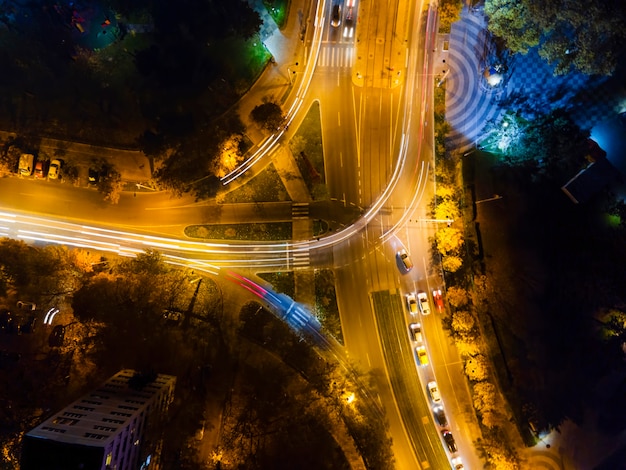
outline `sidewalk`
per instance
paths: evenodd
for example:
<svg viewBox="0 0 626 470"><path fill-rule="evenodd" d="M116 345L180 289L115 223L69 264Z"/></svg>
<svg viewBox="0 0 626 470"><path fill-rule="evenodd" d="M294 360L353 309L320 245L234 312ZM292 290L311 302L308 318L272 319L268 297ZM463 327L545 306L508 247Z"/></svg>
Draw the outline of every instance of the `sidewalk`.
<svg viewBox="0 0 626 470"><path fill-rule="evenodd" d="M259 34L263 43L274 58L274 63L269 63L259 78L239 101L236 105L241 120L246 127L248 136L256 145L267 136L250 118L250 113L253 108L267 100L274 101L281 105L284 103L292 87L290 73L297 72L303 69L305 61L304 52L304 43L300 40L303 30L310 6L310 0L291 0L286 25L281 31L266 10L261 0L251 0L251 7L259 13L263 22L263 26Z"/></svg>

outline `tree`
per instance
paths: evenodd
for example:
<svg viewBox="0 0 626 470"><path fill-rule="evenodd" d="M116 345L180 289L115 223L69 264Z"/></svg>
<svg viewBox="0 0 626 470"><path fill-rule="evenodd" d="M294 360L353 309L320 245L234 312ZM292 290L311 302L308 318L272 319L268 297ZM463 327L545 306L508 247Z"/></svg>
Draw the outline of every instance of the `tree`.
<svg viewBox="0 0 626 470"><path fill-rule="evenodd" d="M443 257L442 262L442 269L449 273L454 273L458 271L463 265L463 261L461 257L454 255L448 255Z"/></svg>
<svg viewBox="0 0 626 470"><path fill-rule="evenodd" d="M434 214L434 218L438 220L449 220L451 222L459 218L460 214L457 201L448 199L438 202L435 208Z"/></svg>
<svg viewBox="0 0 626 470"><path fill-rule="evenodd" d="M464 242L462 232L456 228L446 227L437 231L435 235L437 246L437 250L444 256L458 251L462 246Z"/></svg>
<svg viewBox="0 0 626 470"><path fill-rule="evenodd" d="M120 195L124 187L124 184L121 178L121 174L114 169L110 169L106 177L101 180L98 186L99 191L104 195L104 200L113 204L117 204L119 201Z"/></svg>
<svg viewBox="0 0 626 470"><path fill-rule="evenodd" d="M459 20L464 2L457 0L441 0L438 5L437 9L439 16L439 33L449 33L451 28L451 24Z"/></svg>
<svg viewBox="0 0 626 470"><path fill-rule="evenodd" d="M284 116L281 107L273 102L269 101L257 106L251 111L251 119L263 128L272 132L277 130L284 121Z"/></svg>
<svg viewBox="0 0 626 470"><path fill-rule="evenodd" d="M551 2L540 0L486 0L485 5L485 12L489 18L488 28L491 32L505 41L507 47L513 52L527 53L531 47L539 46L539 55L553 65L555 74L564 74L574 69L586 74L610 75L614 72L626 38L626 9L623 3L609 0L601 0L591 3L581 0L558 0Z"/></svg>
<svg viewBox="0 0 626 470"><path fill-rule="evenodd" d="M457 349L462 357L476 356L480 352L479 345L474 337L466 336L464 337L458 337L454 338Z"/></svg>
<svg viewBox="0 0 626 470"><path fill-rule="evenodd" d="M475 320L473 316L469 311L463 310L458 310L452 314L452 329L458 334L465 335L470 333L475 327Z"/></svg>
<svg viewBox="0 0 626 470"><path fill-rule="evenodd" d="M497 397L496 392L496 387L491 383L486 381L475 383L473 390L473 396L474 408L479 411L484 413L486 411L495 409Z"/></svg>
<svg viewBox="0 0 626 470"><path fill-rule="evenodd" d="M450 305L455 308L459 308L464 306L468 304L469 300L468 294L466 290L460 287L456 286L450 286L446 291L446 297Z"/></svg>
<svg viewBox="0 0 626 470"><path fill-rule="evenodd" d="M468 359L465 363L465 372L469 379L477 382L486 380L488 376L488 362L485 356L479 354L475 356Z"/></svg>

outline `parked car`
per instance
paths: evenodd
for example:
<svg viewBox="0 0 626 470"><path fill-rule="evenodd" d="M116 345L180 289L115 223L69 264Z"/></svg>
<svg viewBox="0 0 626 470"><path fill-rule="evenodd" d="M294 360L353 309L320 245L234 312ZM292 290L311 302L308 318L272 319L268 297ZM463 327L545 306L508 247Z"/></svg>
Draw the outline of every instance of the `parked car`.
<svg viewBox="0 0 626 470"><path fill-rule="evenodd" d="M1 311L0 309L0 330L6 333L9 333L11 329L13 320L12 315L10 311L6 309L2 309Z"/></svg>
<svg viewBox="0 0 626 470"><path fill-rule="evenodd" d="M37 320L37 317L34 315L30 315L26 321L26 322L21 325L18 331L21 335L23 333L26 334L34 333Z"/></svg>
<svg viewBox="0 0 626 470"><path fill-rule="evenodd" d="M35 165L34 172L34 177L38 179L43 179L45 176L45 166L43 161L37 161Z"/></svg>
<svg viewBox="0 0 626 470"><path fill-rule="evenodd" d="M36 304L32 302L21 301L17 301L17 308L23 310L32 311L36 310Z"/></svg>
<svg viewBox="0 0 626 470"><path fill-rule="evenodd" d="M424 292L419 292L417 296L419 302L419 306L422 314L426 315L430 314L430 306L427 294Z"/></svg>
<svg viewBox="0 0 626 470"><path fill-rule="evenodd" d="M56 159L55 159L51 161L48 172L48 178L51 179L58 179L60 175L61 164L60 160Z"/></svg>
<svg viewBox="0 0 626 470"><path fill-rule="evenodd" d="M435 406L433 409L433 414L438 425L443 427L447 426L447 418L443 407L441 406Z"/></svg>
<svg viewBox="0 0 626 470"><path fill-rule="evenodd" d="M420 365L425 366L429 364L429 359L426 350L424 346L419 346L415 348L416 353L418 357L419 363Z"/></svg>
<svg viewBox="0 0 626 470"><path fill-rule="evenodd" d="M437 383L434 381L432 381L427 384L427 389L428 387L429 394L433 402L437 404L442 402L441 397L440 392L439 392Z"/></svg>
<svg viewBox="0 0 626 470"><path fill-rule="evenodd" d="M444 306L441 289L434 289L432 293L434 302L437 309L440 313L444 311Z"/></svg>
<svg viewBox="0 0 626 470"><path fill-rule="evenodd" d="M412 340L418 343L422 343L423 342L421 329L421 324L419 323L412 323L410 324L409 325L409 330L411 334Z"/></svg>
<svg viewBox="0 0 626 470"><path fill-rule="evenodd" d="M48 339L48 343L50 347L59 347L63 346L65 334L65 326L61 325L56 325L53 329Z"/></svg>
<svg viewBox="0 0 626 470"><path fill-rule="evenodd" d="M100 179L100 172L92 168L89 168L88 173L88 180L89 184L93 184L94 185L98 183Z"/></svg>
<svg viewBox="0 0 626 470"><path fill-rule="evenodd" d="M451 432L447 430L443 430L442 433L443 438L450 453L454 453L458 451L458 449L454 438Z"/></svg>
<svg viewBox="0 0 626 470"><path fill-rule="evenodd" d="M405 249L401 249L401 250L397 252L397 256L400 260L401 261L406 272L408 272L413 268L413 264L411 260L409 255Z"/></svg>
<svg viewBox="0 0 626 470"><path fill-rule="evenodd" d="M410 294L406 294L406 300L409 311L412 314L417 314L418 310L416 297L414 293L408 293Z"/></svg>

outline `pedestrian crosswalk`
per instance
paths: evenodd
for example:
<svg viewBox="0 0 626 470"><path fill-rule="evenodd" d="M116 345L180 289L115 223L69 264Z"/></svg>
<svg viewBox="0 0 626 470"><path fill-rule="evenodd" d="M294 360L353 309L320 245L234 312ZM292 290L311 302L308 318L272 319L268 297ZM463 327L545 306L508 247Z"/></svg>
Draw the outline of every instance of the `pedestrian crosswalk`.
<svg viewBox="0 0 626 470"><path fill-rule="evenodd" d="M353 44L323 44L320 50L317 65L319 67L350 67L354 64L355 50Z"/></svg>
<svg viewBox="0 0 626 470"><path fill-rule="evenodd" d="M308 203L293 203L292 206L292 218L295 219L307 219L309 215L309 207Z"/></svg>

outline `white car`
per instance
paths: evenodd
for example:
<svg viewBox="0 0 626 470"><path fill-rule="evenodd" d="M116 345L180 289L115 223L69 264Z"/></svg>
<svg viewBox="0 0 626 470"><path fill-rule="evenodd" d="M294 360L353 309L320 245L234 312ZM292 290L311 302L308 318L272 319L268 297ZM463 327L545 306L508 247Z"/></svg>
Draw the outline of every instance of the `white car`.
<svg viewBox="0 0 626 470"><path fill-rule="evenodd" d="M454 470L464 470L465 467L464 466L461 457L457 457L453 459L452 459L451 463L452 463Z"/></svg>
<svg viewBox="0 0 626 470"><path fill-rule="evenodd" d="M417 302L416 297L414 293L410 293L406 295L406 297L407 305L410 313L413 314L417 314L418 312Z"/></svg>
<svg viewBox="0 0 626 470"><path fill-rule="evenodd" d="M49 179L58 179L60 172L61 164L60 160L56 159L52 160L49 167L48 176Z"/></svg>
<svg viewBox="0 0 626 470"><path fill-rule="evenodd" d="M430 306L427 294L424 292L419 292L417 296L419 302L419 306L422 314L426 315L430 314L431 310L430 311Z"/></svg>
<svg viewBox="0 0 626 470"><path fill-rule="evenodd" d="M401 250L397 252L397 257L402 261L405 271L408 272L413 268L413 264L411 260L409 255L405 249L401 249Z"/></svg>
<svg viewBox="0 0 626 470"><path fill-rule="evenodd" d="M442 402L440 401L442 401L440 393L438 389L438 384L434 381L432 381L427 384L428 391L433 402L437 404Z"/></svg>

